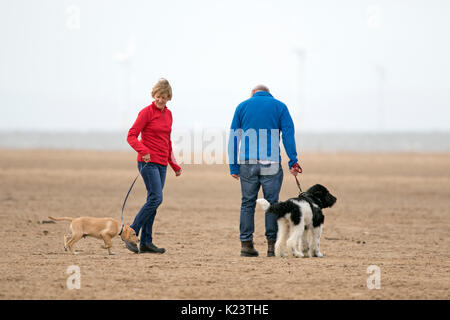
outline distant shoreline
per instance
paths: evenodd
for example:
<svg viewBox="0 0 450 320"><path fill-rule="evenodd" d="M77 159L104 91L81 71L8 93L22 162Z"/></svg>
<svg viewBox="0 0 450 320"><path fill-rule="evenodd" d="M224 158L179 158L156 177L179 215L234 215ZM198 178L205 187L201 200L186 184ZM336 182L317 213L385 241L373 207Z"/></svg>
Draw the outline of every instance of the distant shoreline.
<svg viewBox="0 0 450 320"><path fill-rule="evenodd" d="M405 132L399 133L391 132L387 133L355 132L304 133L300 132L296 134L297 150L312 152L344 152L348 151L355 152L429 152L446 153L450 152L450 131L448 132ZM70 131L62 132L40 131L0 131L0 149L51 149L117 151L128 151L132 149L126 142L127 131L92 131L78 132ZM177 139L177 131L173 130L172 139L174 150L178 149L177 144L183 139ZM221 152L226 152L225 130L218 131L223 133ZM192 151L197 153L203 147L192 142ZM208 145L210 140L204 138L203 149Z"/></svg>

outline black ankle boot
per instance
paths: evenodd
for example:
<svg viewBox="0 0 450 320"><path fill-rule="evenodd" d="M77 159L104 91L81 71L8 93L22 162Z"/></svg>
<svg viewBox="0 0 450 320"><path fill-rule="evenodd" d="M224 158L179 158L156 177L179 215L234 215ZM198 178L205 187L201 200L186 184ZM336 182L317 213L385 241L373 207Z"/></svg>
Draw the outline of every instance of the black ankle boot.
<svg viewBox="0 0 450 320"><path fill-rule="evenodd" d="M163 248L159 248L154 245L155 244L152 244L148 245L141 245L139 251L141 253L156 253L161 254L165 252L165 249Z"/></svg>
<svg viewBox="0 0 450 320"><path fill-rule="evenodd" d="M273 240L269 239L267 240L268 242L268 247L267 256L270 257L274 257L275 255L275 247L274 249L276 241L277 240Z"/></svg>
<svg viewBox="0 0 450 320"><path fill-rule="evenodd" d="M242 246L241 251L241 256L252 257L257 257L258 255L258 251L255 250L253 246L253 241L243 241L241 242Z"/></svg>

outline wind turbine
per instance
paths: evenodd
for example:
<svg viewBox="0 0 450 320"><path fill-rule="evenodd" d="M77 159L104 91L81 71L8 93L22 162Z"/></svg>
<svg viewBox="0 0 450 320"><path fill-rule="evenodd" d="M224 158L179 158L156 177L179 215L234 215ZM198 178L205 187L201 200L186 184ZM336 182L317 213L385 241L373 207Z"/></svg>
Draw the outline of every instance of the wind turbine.
<svg viewBox="0 0 450 320"><path fill-rule="evenodd" d="M387 69L382 63L378 62L374 62L373 65L377 83L377 127L379 131L384 131L385 127L385 96L386 79ZM381 26L382 22L382 11L379 5L370 5L367 9L367 25L369 30L373 31L373 34L376 35Z"/></svg>
<svg viewBox="0 0 450 320"><path fill-rule="evenodd" d="M378 110L378 129L382 132L385 128L385 103L384 94L386 85L386 67L380 64L375 64L375 71L377 79L377 87L378 93L377 91L378 100L377 98Z"/></svg>
<svg viewBox="0 0 450 320"><path fill-rule="evenodd" d="M126 130L130 125L129 121L131 105L132 90L132 86L134 81L134 74L133 70L132 59L135 54L136 48L136 37L134 33L132 33L127 47L124 51L116 52L113 56L113 61L118 62L120 70L119 75L119 85L120 89L118 90L120 98L118 100L118 109L120 120L120 126L121 130Z"/></svg>
<svg viewBox="0 0 450 320"><path fill-rule="evenodd" d="M306 50L303 45L294 45L293 51L296 56L298 63L298 81L296 90L297 94L297 99L299 120L297 121L299 125L296 124L296 128L303 128L302 124L306 124L307 113L306 106L305 92L306 78Z"/></svg>

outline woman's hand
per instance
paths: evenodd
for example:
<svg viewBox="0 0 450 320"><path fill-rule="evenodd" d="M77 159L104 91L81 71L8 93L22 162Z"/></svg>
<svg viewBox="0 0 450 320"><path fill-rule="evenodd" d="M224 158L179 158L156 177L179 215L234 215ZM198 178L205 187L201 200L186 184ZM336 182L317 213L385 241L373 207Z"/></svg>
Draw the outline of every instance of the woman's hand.
<svg viewBox="0 0 450 320"><path fill-rule="evenodd" d="M150 160L150 154L145 154L147 155L142 156L142 160L145 162L149 162Z"/></svg>
<svg viewBox="0 0 450 320"><path fill-rule="evenodd" d="M175 172L176 177L180 176L182 172L181 168L180 170Z"/></svg>

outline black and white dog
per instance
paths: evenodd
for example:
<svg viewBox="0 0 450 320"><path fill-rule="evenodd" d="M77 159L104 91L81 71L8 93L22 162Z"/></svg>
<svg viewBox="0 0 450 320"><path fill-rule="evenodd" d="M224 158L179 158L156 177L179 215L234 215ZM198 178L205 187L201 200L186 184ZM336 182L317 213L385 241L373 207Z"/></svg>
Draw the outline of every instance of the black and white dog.
<svg viewBox="0 0 450 320"><path fill-rule="evenodd" d="M308 189L306 192L302 192L297 198L292 198L286 201L270 205L268 201L262 198L256 201L266 212L270 212L276 214L278 227L277 239L275 245L275 256L282 257L280 256L310 257L308 256L322 257L323 255L320 251L320 241L324 220L322 209L330 207L334 205L337 199L322 185L316 184ZM312 232L312 241L310 247L308 241L308 231ZM285 245L287 246L287 254L282 250ZM301 243L302 253L297 249Z"/></svg>

